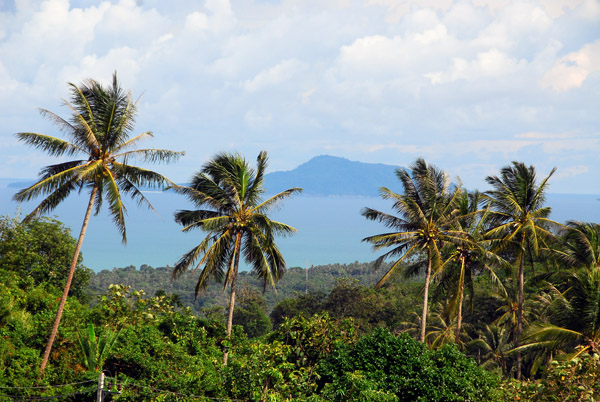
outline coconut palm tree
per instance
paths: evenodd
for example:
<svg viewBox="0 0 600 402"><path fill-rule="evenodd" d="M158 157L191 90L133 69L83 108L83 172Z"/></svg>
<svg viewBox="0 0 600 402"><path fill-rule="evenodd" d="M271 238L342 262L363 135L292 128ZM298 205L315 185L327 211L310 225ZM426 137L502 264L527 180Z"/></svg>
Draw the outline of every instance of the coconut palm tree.
<svg viewBox="0 0 600 402"><path fill-rule="evenodd" d="M436 271L442 263L440 249L445 241L458 241L463 235L454 230L452 224L456 219L454 212L459 188L450 189L450 179L443 171L419 158L410 167L410 172L405 169L397 169L396 174L403 188L403 194L397 194L384 187L380 189L382 198L392 200L394 209L399 213L399 217L367 207L362 209L361 214L370 220L379 221L393 231L368 237L364 241L372 244L375 251L388 247L392 248L376 260L376 267L380 266L385 259L391 257L397 258L375 287L379 288L410 256L416 256L420 253L426 253L426 261L419 260L405 271L408 274L415 274L425 267L425 279L423 293L423 308L419 340L424 343L427 324L428 294L432 272Z"/></svg>
<svg viewBox="0 0 600 402"><path fill-rule="evenodd" d="M509 357L512 346L510 332L507 327L493 324L487 325L478 332L478 337L470 341L467 346L476 356L477 362L483 367L491 371L497 368L501 369L502 375L506 377L509 375L511 368L511 362Z"/></svg>
<svg viewBox="0 0 600 402"><path fill-rule="evenodd" d="M566 352L573 358L583 353L600 354L600 266L589 268L583 268L573 272L559 274L558 284L554 290L554 298L548 309L547 315L549 322L536 324L524 334L525 345L520 346L519 351L541 348L548 352L554 353L559 351Z"/></svg>
<svg viewBox="0 0 600 402"><path fill-rule="evenodd" d="M516 347L520 347L520 340L523 328L524 282L524 262L526 253L537 255L540 249L547 246L546 239L554 237L549 228L561 226L548 218L552 208L543 206L549 179L554 173L556 168L552 169L548 176L537 184L535 168L516 161L511 165L503 167L500 172L500 176L489 176L485 179L494 189L487 191L484 195L490 206L490 218L494 227L486 233L490 237L496 239L496 251L502 251L513 248L516 252L515 264L517 269L518 287L518 299L517 326L515 343ZM521 357L520 352L517 356L517 378L521 378ZM531 257L532 268L533 270L533 261Z"/></svg>
<svg viewBox="0 0 600 402"><path fill-rule="evenodd" d="M473 280L477 274L484 271L489 274L493 284L504 293L503 286L493 269L494 267L507 266L508 262L489 250L490 240L484 236L488 228L487 224L489 215L487 210L480 210L479 206L482 200L482 195L478 191L470 192L461 190L457 197L457 203L455 213L458 218L452 222L456 234L463 234L459 236L454 236L454 241L449 241L442 250L445 260L433 277L439 277L440 286L447 289L451 295L451 299L447 307L456 316L455 337L456 342L459 343L462 324L464 295L466 290L473 296Z"/></svg>
<svg viewBox="0 0 600 402"><path fill-rule="evenodd" d="M46 198L26 217L25 221L53 210L74 191L89 191L89 200L73 258L56 317L41 364L40 371L44 372L58 328L92 210L98 213L105 200L108 204L109 213L122 236L122 242L126 243L125 208L122 195L128 195L139 204L153 208L140 189L143 185L160 189L172 182L158 173L127 163L137 158L150 162L170 162L179 158L183 153L160 149L136 149L137 144L142 140L153 136L150 131L131 137L137 106L130 92L123 92L114 73L111 85L106 87L94 80L88 80L80 85L69 83L72 100L65 102L72 114L70 119L66 120L45 109L41 110L42 115L51 119L68 136L68 140L42 134L27 132L17 133L18 139L53 156L68 156L81 155L83 159L72 160L45 167L41 170L39 181L17 193L13 198L18 201L28 201L41 196Z"/></svg>
<svg viewBox="0 0 600 402"><path fill-rule="evenodd" d="M174 267L173 277L177 278L189 269L202 267L195 289L195 294L207 286L209 279L213 278L231 288L227 325L227 337L230 337L235 303L237 280L240 256L251 266L253 273L261 279L266 290L267 285L275 286L275 282L281 278L285 270L285 261L274 241L274 234L289 235L297 230L283 223L271 220L266 214L282 200L303 190L299 188L292 188L277 194L263 201L262 197L265 192L263 179L267 163L267 154L264 150L258 154L256 169L250 167L246 160L238 154L222 153L217 155L203 166L201 170L192 177L190 186L173 187L175 191L184 195L200 209L196 210L181 210L175 213L175 221L184 226L184 232L199 228L207 233L203 241L181 257ZM224 364L227 364L228 350L224 351Z"/></svg>
<svg viewBox="0 0 600 402"><path fill-rule="evenodd" d="M600 267L600 225L596 223L573 221L566 222L566 229L560 243L561 247L553 248L549 250L551 255L555 257L567 267L587 268Z"/></svg>
<svg viewBox="0 0 600 402"><path fill-rule="evenodd" d="M548 278L552 283L547 283L548 293L552 297L545 312L546 322L538 324L525 333L524 338L527 343L519 348L520 350L541 349L547 354L559 351L567 352L574 357L582 353L600 353L600 224L569 221L562 239L564 244L560 250L552 250L554 255L570 269L552 273Z"/></svg>

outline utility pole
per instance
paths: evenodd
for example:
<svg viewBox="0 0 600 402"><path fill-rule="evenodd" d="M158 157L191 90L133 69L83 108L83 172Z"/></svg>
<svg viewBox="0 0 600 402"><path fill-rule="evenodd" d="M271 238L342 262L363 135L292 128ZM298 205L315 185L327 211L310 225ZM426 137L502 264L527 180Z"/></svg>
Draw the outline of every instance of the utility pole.
<svg viewBox="0 0 600 402"><path fill-rule="evenodd" d="M103 398L104 378L104 373L101 371L99 375L98 382L97 401L98 402L103 402Z"/></svg>
<svg viewBox="0 0 600 402"><path fill-rule="evenodd" d="M308 258L307 260L305 274L305 295L309 294L308 293L308 269L309 271L308 262Z"/></svg>

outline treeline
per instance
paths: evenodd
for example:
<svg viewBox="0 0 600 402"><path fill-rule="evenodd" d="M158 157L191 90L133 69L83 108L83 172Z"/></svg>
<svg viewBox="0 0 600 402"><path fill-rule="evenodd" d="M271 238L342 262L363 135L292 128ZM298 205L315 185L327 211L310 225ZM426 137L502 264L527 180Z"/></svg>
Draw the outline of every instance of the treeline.
<svg viewBox="0 0 600 402"><path fill-rule="evenodd" d="M214 282L210 284L204 292L195 297L195 287L197 279L197 273L189 272L173 280L173 268L168 266L154 268L148 265L141 265L139 269L133 266L105 270L95 273L91 273L89 287L92 296L97 296L103 294L110 284L124 284L136 289L143 289L148 295L165 294L174 295L186 306L191 307L195 314L201 314L203 309L218 305L225 305L227 298L224 294L222 285ZM378 280L386 266L375 269L373 262L367 263L354 262L349 264L332 264L310 267L307 272L306 268L295 267L289 268L281 280L277 283L276 288L268 288L264 293L264 297L269 310L283 300L307 293L316 294L328 294L339 281L349 280L365 286L370 286ZM257 278L248 271L240 271L238 280L241 287L248 287L262 292L261 284Z"/></svg>
<svg viewBox="0 0 600 402"><path fill-rule="evenodd" d="M391 316L408 308L395 304L402 300L396 290L376 291L349 278L339 280L330 292L308 292L280 301L268 317L266 301L261 292L249 285L241 287L235 325L231 338L227 338L223 311L207 308L201 318L171 293L163 292L151 297L144 292L122 284L111 284L89 304L91 297L86 283L95 276L79 263L56 344L43 378L36 372L60 296L61 280L49 264L69 258L76 241L58 220L41 219L23 223L14 218L2 217L0 223L0 400L33 400L45 398L73 401L89 400L95 396L98 371L105 370L114 393L109 396L114 400L128 401L293 400L391 400L493 400L500 379L486 372L452 346L433 351L408 336L396 336L388 329L373 329L394 326L402 320ZM347 273L368 275L368 264L349 264ZM397 379L391 382L383 371L371 370L376 356L382 369ZM334 278L332 267L323 267L321 278ZM116 272L162 272L148 267L142 270L123 269ZM232 354L226 367L220 358L226 348ZM419 286L412 286L407 293L417 297Z"/></svg>
<svg viewBox="0 0 600 402"><path fill-rule="evenodd" d="M162 288L152 293L115 282L93 297L86 283L96 276L79 264L64 320L44 378L40 379L36 371L60 294L60 281L45 263L68 257L76 242L60 222L44 219L25 224L5 216L1 223L0 274L0 394L6 401L75 394L60 400L75 401L93 397L98 370L104 369L114 385L121 384L121 395L113 395L113 400L136 401L268 400L435 401L486 400L495 401L523 400L546 401L557 395L566 400L590 400L598 395L597 357L589 353L544 364L540 352L526 354L525 362L538 360L540 369L534 374L526 369L528 380L518 381L509 378L515 364L509 330L515 314L515 305L498 292L488 275L477 275L466 302L463 341L455 346L452 320L444 309L449 294L438 281L432 294L426 345L416 341L423 277L409 280L397 274L380 289L352 278L352 273L369 282L371 264L340 265L345 275L334 275L335 266L313 267L315 280L338 277L329 291L297 291L269 308L259 286L241 285L231 341L227 339L225 328L225 299L196 313L184 306L178 296ZM539 258L534 264L537 280L528 282L525 294L528 321L534 326L548 316L543 299L549 297L543 281L557 266ZM142 274L169 275L168 269L115 269L116 273ZM296 282L305 284L304 269L294 268L289 273L298 275ZM220 358L225 347L232 353L227 367ZM498 278L508 281L510 270ZM71 384L60 388L49 385Z"/></svg>

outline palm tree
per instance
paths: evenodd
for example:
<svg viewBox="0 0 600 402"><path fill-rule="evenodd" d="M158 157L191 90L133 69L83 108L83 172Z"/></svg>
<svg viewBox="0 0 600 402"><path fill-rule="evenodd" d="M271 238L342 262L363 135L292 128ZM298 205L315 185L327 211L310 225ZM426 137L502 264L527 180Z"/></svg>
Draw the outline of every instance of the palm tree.
<svg viewBox="0 0 600 402"><path fill-rule="evenodd" d="M415 273L425 265L425 278L423 294L424 300L419 341L425 342L426 323L428 307L428 293L432 272L438 269L442 263L440 248L445 241L457 241L463 235L453 230L452 224L456 219L454 212L459 188L450 189L449 177L441 170L419 158L410 168L410 173L405 169L397 169L396 174L403 187L403 194L397 194L384 187L380 188L381 198L394 200L393 208L401 215L399 217L370 208L363 208L361 214L370 220L379 221L394 231L365 238L363 241L373 244L373 249L377 250L387 247L393 247L376 260L376 268L388 257L398 257L375 287L380 288L400 266L402 262L420 252L425 252L427 256L425 264L419 261L407 273Z"/></svg>
<svg viewBox="0 0 600 402"><path fill-rule="evenodd" d="M550 322L538 324L525 333L524 338L528 343L520 347L518 351L540 348L550 352L562 351L569 353L572 357L576 357L583 353L600 354L600 267L596 266L591 268L583 268L574 272L560 273L557 287L550 286L554 291L554 298L548 309L547 315Z"/></svg>
<svg viewBox="0 0 600 402"><path fill-rule="evenodd" d="M433 275L440 277L439 284L445 288L451 287L452 300L448 304L448 309L454 312L457 318L455 330L455 341L459 343L462 326L463 304L465 289L473 296L473 280L479 272L486 271L490 276L494 285L502 290L502 284L493 269L494 266L505 266L509 264L502 258L489 250L490 241L485 236L489 214L487 210L478 210L483 196L478 191L470 192L461 190L457 197L457 203L455 213L458 218L452 222L455 233L463 235L454 237L453 241L448 241L442 251L446 258L440 269Z"/></svg>
<svg viewBox="0 0 600 402"><path fill-rule="evenodd" d="M201 229L208 234L201 243L182 256L173 269L173 277L177 278L190 268L203 266L195 290L196 297L200 290L206 287L211 277L224 284L224 289L229 285L231 289L227 325L227 337L230 338L236 294L236 286L240 257L243 253L245 261L251 265L253 273L263 281L264 289L269 285L275 287L275 282L281 278L285 270L285 261L274 241L274 234L289 235L297 230L283 223L271 220L266 214L282 200L303 190L299 188L291 188L262 201L261 196L265 193L263 178L267 164L267 154L264 150L258 154L256 169L251 168L245 159L238 154L222 153L217 155L203 166L202 170L193 176L190 186L173 187L175 191L186 196L199 208L208 208L195 210L181 210L175 213L175 221L184 226L184 232L194 229ZM224 351L224 364L227 364L228 350Z"/></svg>
<svg viewBox="0 0 600 402"><path fill-rule="evenodd" d="M70 139L65 140L47 135L27 132L17 133L18 139L53 156L67 156L82 155L84 159L63 162L42 168L38 182L18 192L13 198L18 201L28 201L42 195L45 199L26 217L25 221L53 210L74 191L89 190L89 200L76 248L56 317L41 364L40 370L43 375L58 328L92 210L98 214L105 199L108 203L108 208L125 244L126 238L125 217L126 209L122 201L122 195L127 194L138 203L153 208L140 189L142 185L161 188L172 183L168 179L158 173L128 164L131 159L138 158L150 162L170 162L179 158L184 153L160 149L134 149L138 142L153 135L150 131L131 137L137 108L137 101L132 101L131 92L123 92L114 73L111 86L106 87L91 79L78 86L69 82L71 101L64 101L73 113L68 121L45 109L41 110L42 115L51 119Z"/></svg>
<svg viewBox="0 0 600 402"><path fill-rule="evenodd" d="M467 346L474 352L476 349L477 360L478 364L491 371L496 368L500 368L502 373L505 377L509 375L511 368L509 353L512 348L510 332L505 326L500 326L493 324L487 325L478 332L478 337L470 341Z"/></svg>
<svg viewBox="0 0 600 402"><path fill-rule="evenodd" d="M432 306L428 323L428 329L426 337L427 343L431 348L437 349L444 345L452 342L453 343L459 344L460 340L455 338L457 321L451 316L449 307L443 303L439 302Z"/></svg>
<svg viewBox="0 0 600 402"><path fill-rule="evenodd" d="M503 167L500 172L500 176L487 176L486 181L494 188L485 193L485 198L489 201L491 218L495 227L488 231L488 235L497 240L496 244L499 251L514 247L517 253L515 261L517 266L518 290L518 309L517 314L516 347L520 347L520 339L523 328L524 282L524 261L526 252L536 256L541 248L546 246L546 239L553 237L549 227L557 227L560 225L548 218L552 208L543 206L549 179L557 169L555 168L537 185L535 167L512 161L512 165ZM521 357L520 352L517 356L517 378L521 379ZM533 257L531 262L533 270Z"/></svg>
<svg viewBox="0 0 600 402"><path fill-rule="evenodd" d="M568 267L587 268L600 267L600 225L596 223L573 221L569 221L566 225L566 230L562 238L561 247L550 249L550 253L566 266Z"/></svg>
<svg viewBox="0 0 600 402"><path fill-rule="evenodd" d="M564 271L555 272L548 278L557 284L548 283L549 294L553 296L546 311L547 322L536 325L527 332L524 338L530 343L521 346L520 350L537 349L541 348L547 352L566 351L576 356L582 353L600 353L600 224L570 221L562 238L564 244L561 250L552 250L554 255L568 267L575 268Z"/></svg>

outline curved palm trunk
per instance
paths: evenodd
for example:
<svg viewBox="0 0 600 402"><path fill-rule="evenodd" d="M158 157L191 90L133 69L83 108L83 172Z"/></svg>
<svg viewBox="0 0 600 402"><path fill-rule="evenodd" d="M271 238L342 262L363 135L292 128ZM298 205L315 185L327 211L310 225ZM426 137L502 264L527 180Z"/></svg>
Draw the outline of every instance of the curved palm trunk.
<svg viewBox="0 0 600 402"><path fill-rule="evenodd" d="M431 274L431 251L432 250L428 249L428 263L425 280L424 293L424 300L422 316L421 322L420 341L425 343L426 327L427 316L428 308L428 295L429 285Z"/></svg>
<svg viewBox="0 0 600 402"><path fill-rule="evenodd" d="M74 274L81 248L85 235L91 214L95 197L97 193L98 189L95 185L91 193L88 205L80 233L72 261L70 267L67 279L60 302L54 324L52 328L40 367L40 375L43 375L46 366L49 358L53 343L55 339L62 316Z"/></svg>
<svg viewBox="0 0 600 402"><path fill-rule="evenodd" d="M516 343L516 349L520 346L521 335L522 331L523 323L524 289L524 249L525 237L523 236L521 243L521 250L519 266L518 277L518 301L517 320ZM520 351L517 355L517 379L521 380L522 362L522 357Z"/></svg>
<svg viewBox="0 0 600 402"><path fill-rule="evenodd" d="M241 233L238 232L236 236L236 241L234 251L234 264L233 268L234 270L231 285L231 291L229 304L228 317L226 331L228 341L231 337L233 317L235 303L237 278L239 262L239 258L241 245ZM229 350L229 345L225 349L223 356L223 364L227 365Z"/></svg>
<svg viewBox="0 0 600 402"><path fill-rule="evenodd" d="M455 336L455 343L459 343L461 329L462 323L462 307L464 296L464 283L465 267L465 263L464 258L461 258L461 269L459 279L459 298L458 302L457 321L457 326Z"/></svg>

